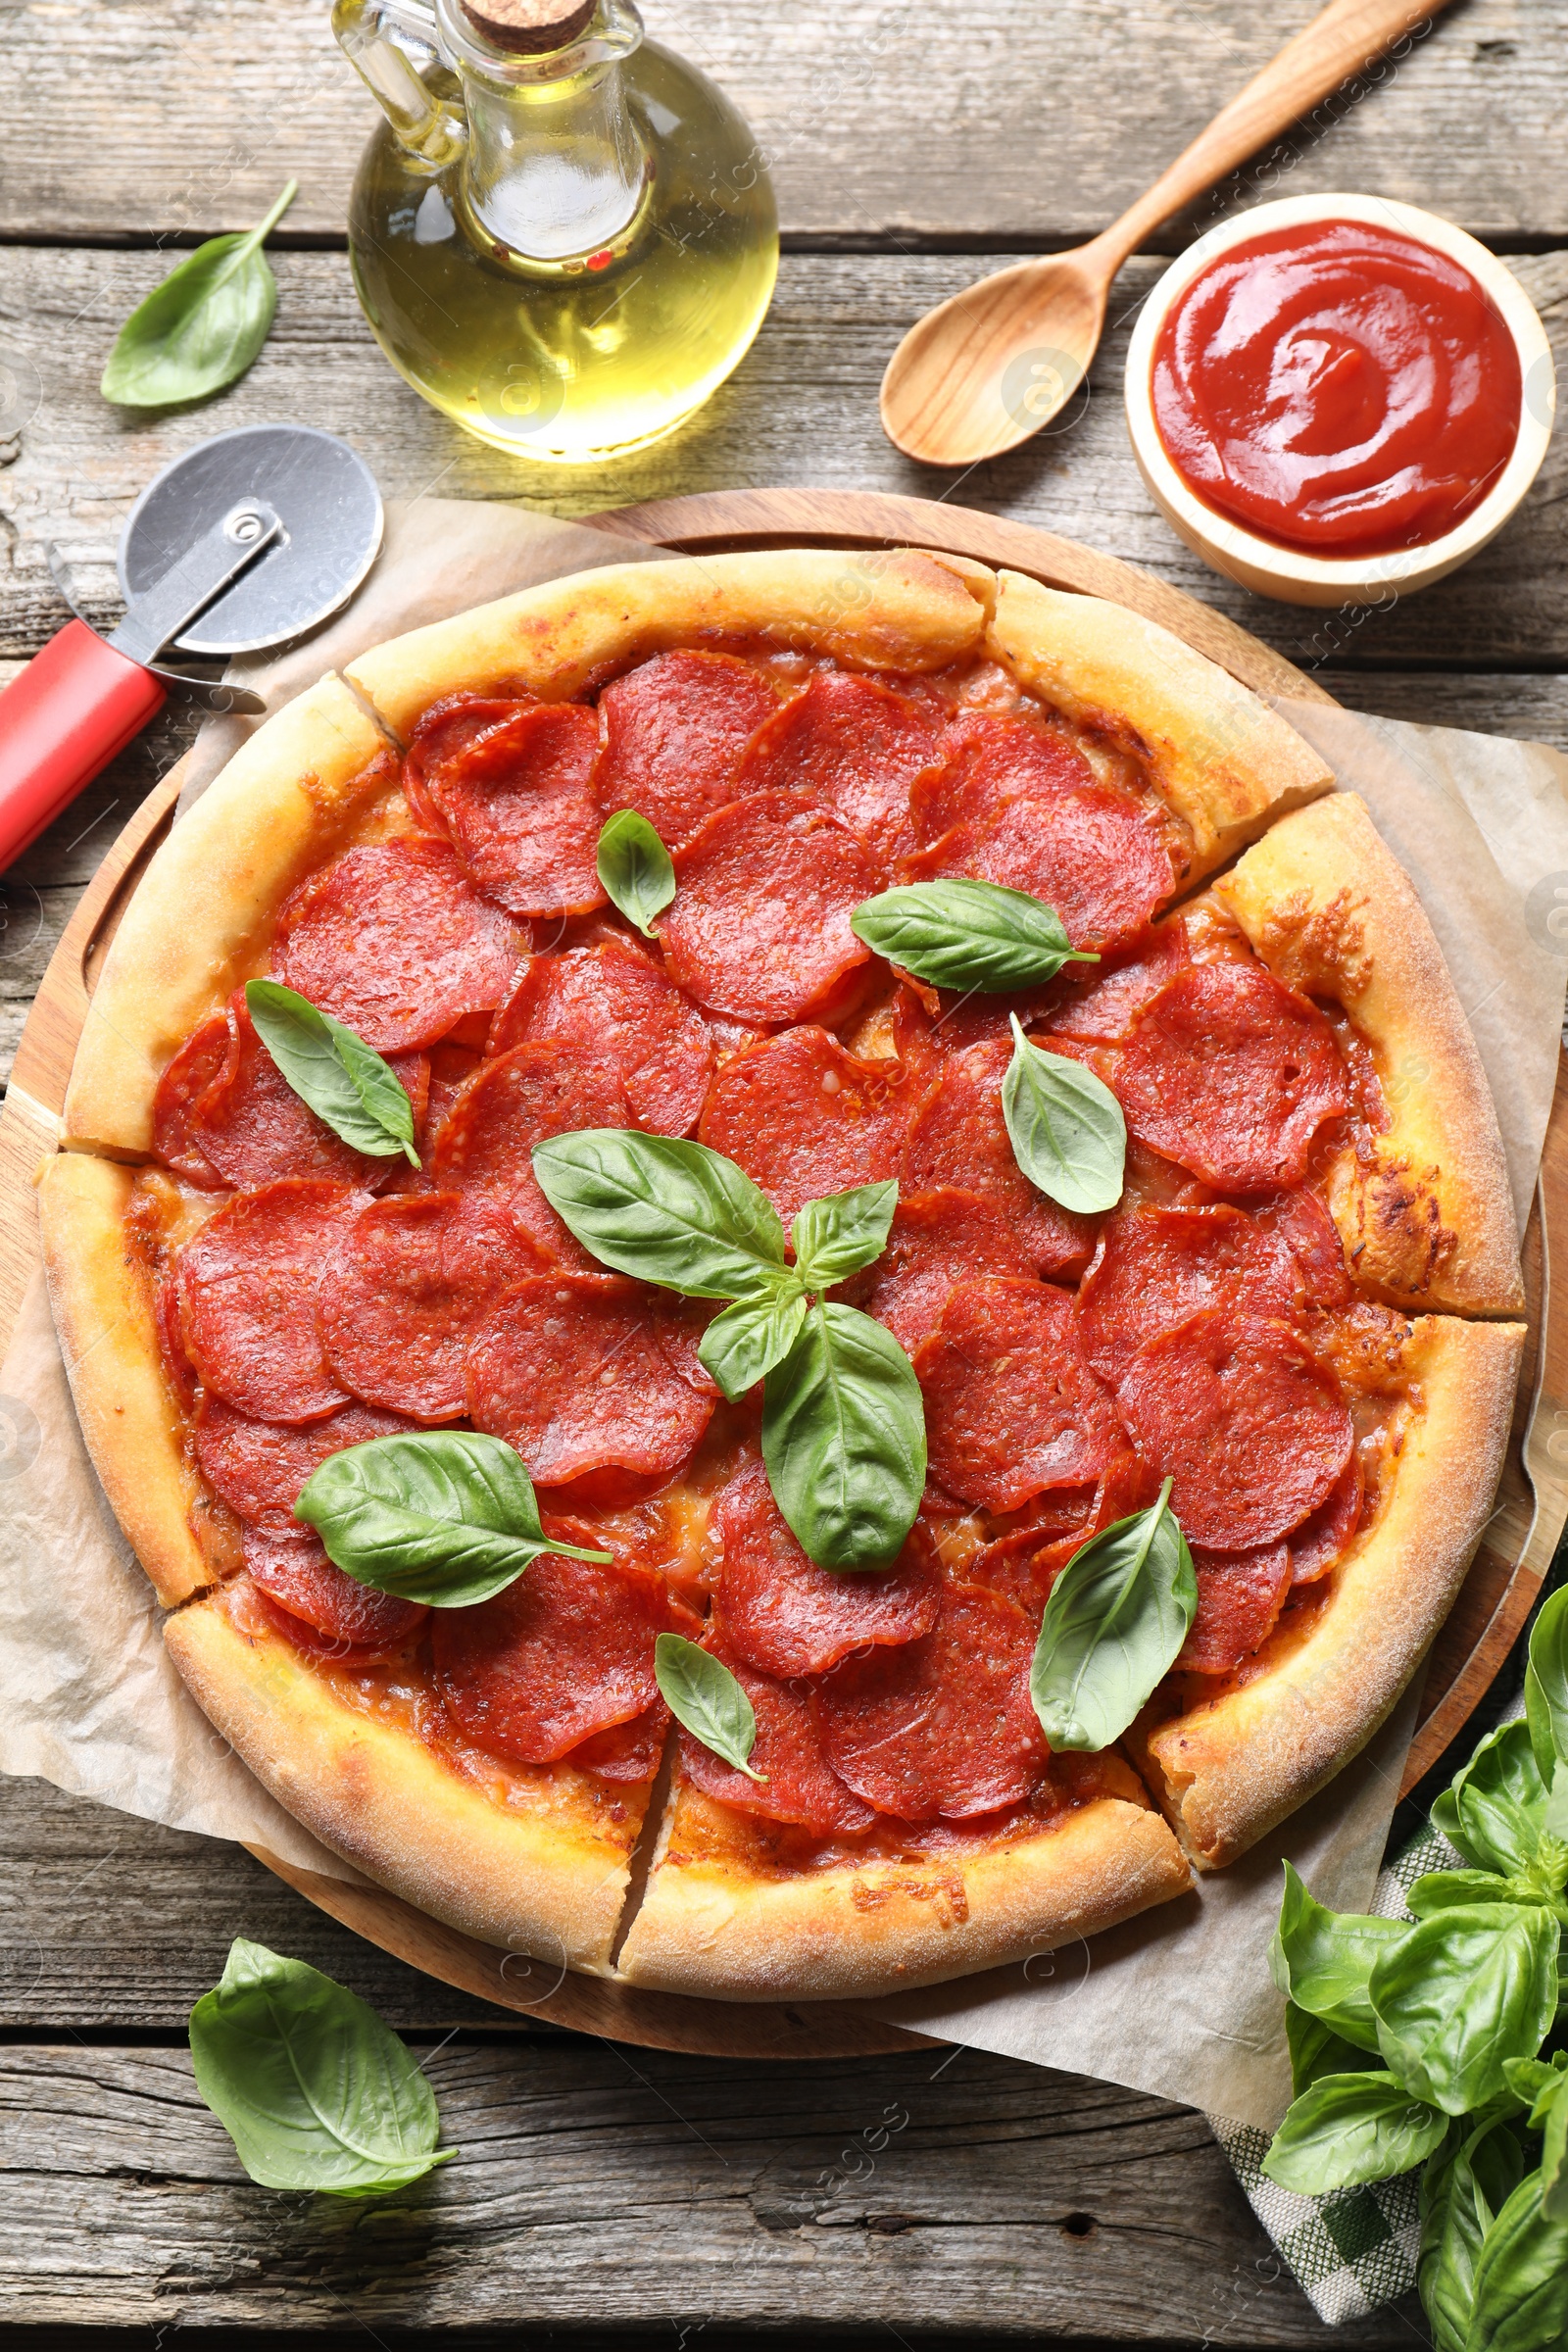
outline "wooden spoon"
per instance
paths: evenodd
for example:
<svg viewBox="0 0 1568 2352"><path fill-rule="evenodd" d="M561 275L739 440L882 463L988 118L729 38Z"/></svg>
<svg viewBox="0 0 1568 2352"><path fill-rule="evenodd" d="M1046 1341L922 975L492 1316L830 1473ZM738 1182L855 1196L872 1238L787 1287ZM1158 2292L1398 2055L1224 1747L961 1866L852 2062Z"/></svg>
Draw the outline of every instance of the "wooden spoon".
<svg viewBox="0 0 1568 2352"><path fill-rule="evenodd" d="M1083 378L1102 334L1110 283L1121 266L1157 223L1203 193L1370 63L1395 39L1434 16L1446 0L1335 0L1232 101L1120 220L1083 247L998 271L926 315L908 331L888 365L881 390L881 416L887 436L909 457L937 466L968 466L1018 445L1054 417Z"/></svg>

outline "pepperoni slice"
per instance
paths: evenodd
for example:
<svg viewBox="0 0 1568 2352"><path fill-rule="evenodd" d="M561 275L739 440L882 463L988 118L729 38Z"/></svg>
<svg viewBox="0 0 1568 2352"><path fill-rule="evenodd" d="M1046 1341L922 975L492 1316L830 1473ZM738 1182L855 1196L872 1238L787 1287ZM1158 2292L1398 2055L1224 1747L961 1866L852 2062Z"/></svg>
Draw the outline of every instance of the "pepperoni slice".
<svg viewBox="0 0 1568 2352"><path fill-rule="evenodd" d="M1013 1231L1036 1272L1076 1277L1088 1263L1097 1238L1094 1221L1066 1210L1034 1189L1017 1165L1003 1113L1002 1085L1013 1051L1009 1039L980 1044L954 1057L920 1102L911 1120L899 1171L903 1194L951 1189L976 1194Z"/></svg>
<svg viewBox="0 0 1568 2352"><path fill-rule="evenodd" d="M642 1717L660 1697L654 1672L654 1644L660 1632L699 1633L701 1623L673 1598L660 1577L628 1560L595 1564L543 1553L512 1587L473 1607L437 1611L431 1634L435 1673L448 1707L468 1737L493 1753L535 1765L555 1761L594 1735Z"/></svg>
<svg viewBox="0 0 1568 2352"><path fill-rule="evenodd" d="M1300 1267L1309 1297L1316 1305L1332 1311L1348 1305L1353 1296L1339 1231L1319 1196L1298 1189L1265 1205L1258 1213L1260 1223L1286 1239Z"/></svg>
<svg viewBox="0 0 1568 2352"><path fill-rule="evenodd" d="M913 829L919 845L929 848L956 825L985 820L1012 800L1025 799L1049 805L1064 795L1094 785L1095 777L1083 756L1062 736L1027 719L963 711L955 718L944 742L945 760L911 786L909 801Z"/></svg>
<svg viewBox="0 0 1568 2352"><path fill-rule="evenodd" d="M884 1324L911 1357L940 1321L953 1291L960 1285L992 1276L1028 1277L1035 1270L1014 1229L979 1196L951 1188L901 1197L883 1255L845 1291L862 1310Z"/></svg>
<svg viewBox="0 0 1568 2352"><path fill-rule="evenodd" d="M1363 1509L1365 1483L1359 1459L1353 1455L1325 1502L1292 1533L1290 1540L1291 1579L1294 1586L1314 1582L1327 1574L1357 1531Z"/></svg>
<svg viewBox="0 0 1568 2352"><path fill-rule="evenodd" d="M1144 1458L1175 1481L1170 1502L1191 1544L1221 1550L1245 1550L1271 1544L1302 1523L1326 1499L1350 1458L1354 1433L1339 1382L1285 1323L1211 1308L1147 1343L1134 1357L1116 1391L1122 1419Z"/></svg>
<svg viewBox="0 0 1568 2352"><path fill-rule="evenodd" d="M433 1180L442 1189L482 1191L494 1197L532 1241L564 1267L598 1270L597 1265L549 1204L534 1176L529 1155L533 1145L555 1135L592 1128L634 1126L623 1088L612 1070L599 1063L583 1063L563 1044L524 1044L484 1066L459 1097L445 1120L429 1162Z"/></svg>
<svg viewBox="0 0 1568 2352"><path fill-rule="evenodd" d="M1332 1031L1315 1007L1255 965L1228 962L1193 966L1167 983L1140 1013L1119 1055L1116 1086L1131 1131L1148 1146L1219 1189L1249 1193L1301 1184L1317 1128L1351 1106L1347 1072Z"/></svg>
<svg viewBox="0 0 1568 2352"><path fill-rule="evenodd" d="M1126 1035L1137 1013L1175 973L1190 962L1184 927L1178 919L1156 925L1112 962L1066 965L1050 991L1052 1002L1032 1019L1019 1011L1025 1028L1042 1034L1062 1036L1089 1043L1114 1043Z"/></svg>
<svg viewBox="0 0 1568 2352"><path fill-rule="evenodd" d="M433 788L444 775L460 773L466 755L481 750L486 738L500 733L525 711L540 707L529 698L500 699L462 694L433 704L420 717L404 760L401 780L406 801L420 826L439 836L447 829Z"/></svg>
<svg viewBox="0 0 1568 2352"><path fill-rule="evenodd" d="M636 1121L650 1132L684 1137L698 1122L714 1059L707 1025L658 963L630 946L609 942L531 958L492 1025L488 1051L494 1056L524 1043L549 1042L568 1048L576 1059L600 1062L620 1081Z"/></svg>
<svg viewBox="0 0 1568 2352"><path fill-rule="evenodd" d="M739 773L749 739L779 707L775 690L756 668L732 655L677 650L655 657L607 686L598 701L604 743L597 779L598 800L606 813L626 806L646 816L669 848L683 844L711 813L742 796Z"/></svg>
<svg viewBox="0 0 1568 2352"><path fill-rule="evenodd" d="M349 1026L382 1054L427 1046L471 1012L494 1010L512 984L523 942L507 916L472 891L449 847L432 841L405 840L352 850L296 889L282 908L272 958L274 976Z"/></svg>
<svg viewBox="0 0 1568 2352"><path fill-rule="evenodd" d="M1096 1257L1079 1290L1079 1337L1089 1363L1110 1384L1120 1379L1143 1343L1211 1306L1238 1309L1258 1316L1290 1320L1301 1303L1304 1287L1299 1264L1286 1241L1245 1212L1226 1205L1198 1208L1143 1206L1115 1211L1104 1225Z"/></svg>
<svg viewBox="0 0 1568 2352"><path fill-rule="evenodd" d="M443 1041L432 1048L427 1057L430 1073L425 1109L416 1137L422 1162L416 1169L404 1159L390 1179L375 1188L383 1197L420 1195L439 1189L432 1171L433 1151L449 1114L465 1085L479 1071L484 1057L480 1051Z"/></svg>
<svg viewBox="0 0 1568 2352"><path fill-rule="evenodd" d="M991 1278L959 1286L951 1295L939 1325L913 1359L925 1398L929 1474L947 1493L995 1512L1014 1510L1044 1489L1091 1481L1126 1446L1114 1405L1080 1354L1070 1294L1028 1280Z"/></svg>
<svg viewBox="0 0 1568 2352"><path fill-rule="evenodd" d="M857 1061L826 1030L807 1024L735 1054L722 1068L710 1088L698 1134L705 1144L736 1161L769 1197L787 1225L805 1202L895 1175L911 1105L897 1065Z"/></svg>
<svg viewBox="0 0 1568 2352"><path fill-rule="evenodd" d="M647 1288L613 1276L555 1275L517 1283L500 1298L475 1335L467 1369L467 1408L476 1427L513 1443L539 1484L552 1487L612 1464L650 1476L678 1469L700 1438L713 1410L712 1396L699 1392L680 1370L678 1340L666 1348L660 1334L672 1321Z"/></svg>
<svg viewBox="0 0 1568 2352"><path fill-rule="evenodd" d="M1091 785L1049 802L1023 798L1007 802L993 815L956 824L929 848L905 860L900 871L910 882L936 877L975 878L1031 895L1054 907L1075 948L1110 950L1144 930L1177 882L1171 858L1149 818L1136 803L1106 786Z"/></svg>
<svg viewBox="0 0 1568 2352"><path fill-rule="evenodd" d="M370 1410L356 1403L305 1426L278 1425L240 1414L217 1396L204 1396L195 1413L197 1461L210 1486L240 1519L265 1534L288 1541L301 1542L309 1532L294 1515L294 1503L313 1473L336 1452L413 1428L414 1424L400 1415Z"/></svg>
<svg viewBox="0 0 1568 2352"><path fill-rule="evenodd" d="M1019 1800L1040 1780L1049 1755L1030 1698L1028 1683L1037 1629L1014 1603L976 1585L955 1584L946 1590L936 1627L918 1641L846 1661L816 1687L810 1703L828 1763L855 1792L877 1810L910 1822L973 1818Z"/></svg>
<svg viewBox="0 0 1568 2352"><path fill-rule="evenodd" d="M936 1573L915 1544L892 1567L881 1571L834 1572L810 1562L777 1508L761 1464L754 1459L724 1488L714 1518L722 1545L722 1566L714 1602L729 1647L761 1672L784 1678L824 1672L860 1645L904 1642L929 1631L936 1618L940 1588Z"/></svg>
<svg viewBox="0 0 1568 2352"><path fill-rule="evenodd" d="M870 953L849 927L855 908L883 888L883 869L855 834L829 816L803 793L766 793L733 805L712 815L676 857L677 895L661 930L671 974L701 1005L744 1021L778 1023L807 1019L829 999L846 974L867 960Z"/></svg>
<svg viewBox="0 0 1568 2352"><path fill-rule="evenodd" d="M153 1104L153 1149L157 1158L202 1190L223 1189L223 1179L204 1153L192 1125L193 1105L221 1070L229 1050L229 1031L226 1011L211 1015L176 1052L158 1082Z"/></svg>
<svg viewBox="0 0 1568 2352"><path fill-rule="evenodd" d="M566 1760L573 1766L613 1784L637 1784L651 1781L659 1769L672 1717L661 1698L640 1716L593 1735L570 1750Z"/></svg>
<svg viewBox="0 0 1568 2352"><path fill-rule="evenodd" d="M1211 1550L1195 1545L1193 1554L1199 1596L1197 1614L1171 1671L1216 1676L1229 1674L1255 1652L1278 1619L1292 1585L1290 1546L1281 1543L1242 1551Z"/></svg>
<svg viewBox="0 0 1568 2352"><path fill-rule="evenodd" d="M375 1202L349 1226L320 1296L319 1326L328 1363L339 1383L367 1402L428 1424L459 1418L466 1409L466 1371L473 1333L498 1295L512 1284L549 1269L550 1259L499 1207L482 1197L440 1192Z"/></svg>
<svg viewBox="0 0 1568 2352"><path fill-rule="evenodd" d="M1125 1449L1106 1466L1094 1488L1048 1492L1030 1505L1019 1524L973 1553L964 1571L968 1578L1013 1599L1038 1623L1057 1575L1086 1543L1118 1520L1148 1508L1156 1498L1158 1483L1135 1454Z"/></svg>
<svg viewBox="0 0 1568 2352"><path fill-rule="evenodd" d="M917 701L864 677L832 669L817 673L801 694L770 717L753 741L741 768L740 787L743 792L794 791L807 794L862 839L879 857L890 859L916 847L908 810L911 784L936 759L945 714L942 705Z"/></svg>
<svg viewBox="0 0 1568 2352"><path fill-rule="evenodd" d="M297 1424L319 1419L351 1400L331 1376L317 1329L317 1296L319 1279L348 1220L368 1203L365 1193L322 1181L285 1180L227 1201L180 1250L177 1269L182 1335L187 1352L205 1385L242 1412L259 1419Z"/></svg>
<svg viewBox="0 0 1568 2352"><path fill-rule="evenodd" d="M427 744L417 730L412 747L423 793L441 820L466 874L486 897L518 917L579 914L608 903L595 866L602 818L592 785L599 753L599 724L594 712L576 704L527 704L455 741L456 712L437 720L438 735Z"/></svg>
<svg viewBox="0 0 1568 2352"><path fill-rule="evenodd" d="M257 1034L242 989L235 992L227 1007L227 1051L221 1067L187 1110L187 1130L224 1183L245 1191L289 1177L318 1178L379 1190L409 1161L402 1154L378 1156L362 1153L340 1139L295 1093ZM423 1054L410 1053L393 1056L390 1064L410 1097L416 1133L428 1101L429 1065Z"/></svg>
<svg viewBox="0 0 1568 2352"><path fill-rule="evenodd" d="M329 1654L352 1650L362 1657L403 1645L431 1614L426 1607L363 1585L340 1570L314 1538L281 1540L247 1527L243 1541L245 1566L253 1583L285 1620L283 1629L299 1646Z"/></svg>
<svg viewBox="0 0 1568 2352"><path fill-rule="evenodd" d="M772 1677L759 1672L710 1626L704 1644L732 1671L753 1704L757 1737L749 1759L754 1771L765 1777L760 1782L733 1768L684 1730L680 1734L682 1764L688 1779L707 1795L741 1811L805 1829L817 1838L858 1834L871 1827L876 1815L840 1779L826 1759L808 1700Z"/></svg>

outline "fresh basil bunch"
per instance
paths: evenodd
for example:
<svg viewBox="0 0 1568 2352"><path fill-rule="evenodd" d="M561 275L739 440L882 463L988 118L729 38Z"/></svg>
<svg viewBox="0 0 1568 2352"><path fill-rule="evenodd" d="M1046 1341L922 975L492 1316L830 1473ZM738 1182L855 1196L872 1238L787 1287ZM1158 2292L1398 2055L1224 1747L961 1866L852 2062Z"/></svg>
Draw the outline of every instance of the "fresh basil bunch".
<svg viewBox="0 0 1568 2352"><path fill-rule="evenodd" d="M768 1199L734 1162L698 1143L617 1128L562 1134L532 1148L533 1170L548 1200L585 1249L615 1271L694 1297L730 1301L704 1334L700 1360L727 1397L735 1399L764 1381L761 1451L782 1515L813 1562L840 1570L881 1567L897 1556L913 1525L924 1486L926 1446L921 1394L908 1358L881 1324L822 1293L876 1258L885 1248L899 1191L891 1179L807 1203L792 1223L793 1264L781 1221Z"/></svg>
<svg viewBox="0 0 1568 2352"><path fill-rule="evenodd" d="M1536 2352L1568 2336L1568 2001L1563 2000L1562 1942L1568 1904L1568 1589L1546 1602L1531 1637L1524 1718L1490 1735L1433 1808L1433 1821L1468 1867L1425 1874L1405 1898L1414 1923L1332 1912L1316 1903L1290 1868L1270 1965L1286 1998L1296 2097L1263 2163L1278 2183L1309 2195L1390 2177L1422 2164L1419 2288L1439 2352Z"/></svg>
<svg viewBox="0 0 1568 2352"><path fill-rule="evenodd" d="M455 1428L393 1434L332 1454L310 1476L294 1507L296 1517L315 1527L332 1562L363 1585L437 1608L470 1606L507 1588L544 1551L603 1564L613 1554L551 1541L544 1535L530 1474L514 1448L493 1436Z"/></svg>
<svg viewBox="0 0 1568 2352"><path fill-rule="evenodd" d="M452 2158L454 2149L436 2150L440 2123L429 2083L401 2040L364 2000L312 1967L237 1937L219 1984L196 2002L188 2026L197 2089L228 2132L249 2176L262 2186L361 2198L406 2187Z"/></svg>
<svg viewBox="0 0 1568 2352"><path fill-rule="evenodd" d="M413 1107L410 1097L390 1065L354 1031L279 982L258 978L245 984L245 998L251 1020L267 1052L293 1092L342 1140L366 1155L387 1157L402 1152L415 1167L421 1165L415 1146Z"/></svg>

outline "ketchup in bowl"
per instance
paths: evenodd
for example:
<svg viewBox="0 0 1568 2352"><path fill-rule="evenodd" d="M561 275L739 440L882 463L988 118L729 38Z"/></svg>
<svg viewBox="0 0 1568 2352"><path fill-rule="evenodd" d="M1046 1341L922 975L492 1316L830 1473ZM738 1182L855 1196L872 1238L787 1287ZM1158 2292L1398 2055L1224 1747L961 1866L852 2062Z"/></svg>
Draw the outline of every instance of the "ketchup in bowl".
<svg viewBox="0 0 1568 2352"><path fill-rule="evenodd" d="M1151 387L1157 432L1174 468L1202 502L1268 540L1332 560L1425 546L1445 535L1484 498L1513 453L1521 418L1521 372L1515 338L1481 285L1459 263L1407 235L1346 219L1275 230L1231 248L1188 286L1159 327Z"/></svg>

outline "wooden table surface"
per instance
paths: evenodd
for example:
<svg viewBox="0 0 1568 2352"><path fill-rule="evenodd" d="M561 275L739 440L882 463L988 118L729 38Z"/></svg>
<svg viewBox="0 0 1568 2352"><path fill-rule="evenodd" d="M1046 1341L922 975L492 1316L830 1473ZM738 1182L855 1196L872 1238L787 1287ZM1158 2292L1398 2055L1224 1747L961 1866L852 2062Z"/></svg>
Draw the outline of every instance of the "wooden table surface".
<svg viewBox="0 0 1568 2352"><path fill-rule="evenodd" d="M1205 573L1152 510L1127 449L1117 384L1132 315L1168 255L1211 218L1278 193L1355 188L1433 205L1511 259L1560 348L1568 338L1568 0L1458 0L1406 59L1346 91L1124 270L1088 393L1054 432L963 477L935 475L901 459L879 434L875 385L902 329L1003 256L1065 246L1101 227L1313 11L1312 0L648 0L649 28L710 69L745 109L773 160L785 243L773 312L737 376L681 434L619 464L584 471L521 466L463 435L392 375L359 315L344 256L344 202L371 105L330 39L326 0L3 0L0 28L9 108L0 197L0 681L67 617L44 560L54 542L96 619L114 618L113 545L134 493L168 459L214 430L282 416L330 427L362 449L390 497L505 498L565 514L708 488L802 483L947 495L1087 540L1209 599L1361 709L1568 744L1568 458L1559 442L1519 517L1469 569L1418 598L1376 612L1307 612L1261 603ZM640 2346L994 2342L1309 2345L1326 2335L1260 2232L1200 2117L1148 2097L965 2051L811 2066L692 2062L544 2031L446 1991L337 1930L236 1849L151 1827L29 1782L0 1782L0 2325L10 2341L161 2344L173 2328L205 2340ZM194 2090L182 2026L237 1933L312 1960L358 1988L422 2046L460 2162L391 2207L279 2196L252 2187ZM281 299L271 340L245 381L205 409L138 418L103 404L95 385L118 323L182 245L255 220L291 172L302 192L273 247ZM192 731L169 712L0 883L0 1070L9 1060L49 952L105 845ZM1413 2303L1337 2332L1346 2344L1400 2346L1425 2331ZM865 2173L861 2136L890 2111L906 2117Z"/></svg>

